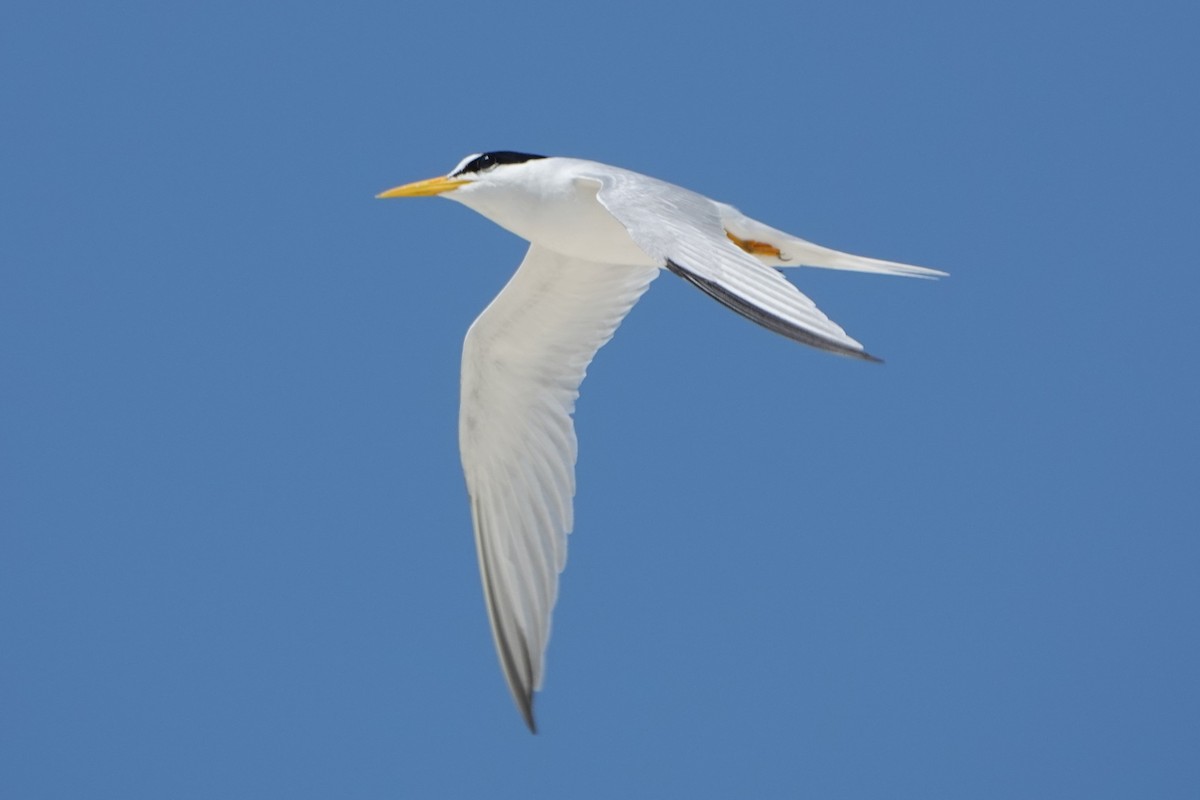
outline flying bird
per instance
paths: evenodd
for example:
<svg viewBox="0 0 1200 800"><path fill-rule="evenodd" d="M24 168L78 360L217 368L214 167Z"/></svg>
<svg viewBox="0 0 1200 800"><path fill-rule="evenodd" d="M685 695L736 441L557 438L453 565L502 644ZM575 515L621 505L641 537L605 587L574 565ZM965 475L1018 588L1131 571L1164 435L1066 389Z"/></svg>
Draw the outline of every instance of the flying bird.
<svg viewBox="0 0 1200 800"><path fill-rule="evenodd" d="M499 660L510 690L529 729L536 733L532 699L541 687L553 608L572 526L577 444L572 415L586 368L654 278L667 269L727 307L770 330L807 345L856 359L878 361L783 277L778 268L800 266L930 278L947 274L921 267L857 256L816 245L753 220L729 205L640 173L586 160L497 151L467 156L447 175L400 186L377 195L381 198L442 196L461 203L531 243L515 275L468 329L463 347L459 428L461 456L468 490L484 595Z"/></svg>

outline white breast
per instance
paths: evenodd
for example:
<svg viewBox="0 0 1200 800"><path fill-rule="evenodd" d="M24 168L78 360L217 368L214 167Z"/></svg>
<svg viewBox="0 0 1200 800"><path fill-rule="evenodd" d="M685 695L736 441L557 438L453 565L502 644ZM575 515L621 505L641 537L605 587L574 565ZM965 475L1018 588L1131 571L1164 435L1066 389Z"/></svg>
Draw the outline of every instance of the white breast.
<svg viewBox="0 0 1200 800"><path fill-rule="evenodd" d="M444 196L466 205L502 227L529 241L567 256L600 263L661 266L633 242L626 230L595 198L600 185L593 180L576 177L562 164L532 162L521 166L520 180L468 185ZM546 158L546 162L561 161Z"/></svg>

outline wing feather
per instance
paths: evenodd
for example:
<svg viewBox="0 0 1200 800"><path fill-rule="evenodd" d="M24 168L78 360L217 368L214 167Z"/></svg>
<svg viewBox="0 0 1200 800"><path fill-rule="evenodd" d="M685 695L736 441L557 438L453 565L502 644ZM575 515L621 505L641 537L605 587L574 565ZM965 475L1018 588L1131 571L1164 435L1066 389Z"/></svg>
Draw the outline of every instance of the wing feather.
<svg viewBox="0 0 1200 800"><path fill-rule="evenodd" d="M533 693L540 688L558 580L566 561L566 537L573 525L574 466L578 449L571 417L585 369L659 271L656 267L607 265L572 259L533 244L513 278L470 328L464 342L460 418L460 448L471 505L484 594L499 659L512 694L530 729L536 731L532 708Z"/></svg>
<svg viewBox="0 0 1200 800"><path fill-rule="evenodd" d="M598 201L623 225L637 245L651 257L736 312L773 331L809 345L840 354L878 361L865 352L863 345L851 337L777 271L729 241L722 219L723 204L672 184L622 169L585 174L582 179L596 186Z"/></svg>

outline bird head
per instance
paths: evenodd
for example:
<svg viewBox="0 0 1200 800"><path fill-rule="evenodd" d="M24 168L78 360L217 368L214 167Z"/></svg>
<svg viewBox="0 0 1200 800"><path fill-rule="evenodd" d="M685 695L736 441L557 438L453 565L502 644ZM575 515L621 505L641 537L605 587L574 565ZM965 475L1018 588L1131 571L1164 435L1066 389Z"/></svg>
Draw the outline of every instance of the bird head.
<svg viewBox="0 0 1200 800"><path fill-rule="evenodd" d="M472 191L491 185L503 184L513 177L515 166L534 160L545 158L544 156L508 151L494 151L467 156L447 175L398 186L375 196L380 199L403 197L414 197L433 196L455 191Z"/></svg>

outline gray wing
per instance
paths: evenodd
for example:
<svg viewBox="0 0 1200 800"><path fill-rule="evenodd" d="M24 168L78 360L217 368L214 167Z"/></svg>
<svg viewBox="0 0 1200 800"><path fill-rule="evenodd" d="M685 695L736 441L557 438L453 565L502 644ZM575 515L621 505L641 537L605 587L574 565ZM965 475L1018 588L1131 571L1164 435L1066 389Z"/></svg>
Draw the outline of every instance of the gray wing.
<svg viewBox="0 0 1200 800"><path fill-rule="evenodd" d="M597 200L625 227L633 241L653 259L734 311L775 332L816 348L866 360L879 361L865 352L864 347L818 309L813 302L775 270L730 242L721 218L721 206L705 196L634 172L623 171L601 172L580 179L597 187Z"/></svg>
<svg viewBox="0 0 1200 800"><path fill-rule="evenodd" d="M572 528L577 444L571 414L588 365L659 271L656 267L607 265L569 258L532 244L516 274L470 328L463 349L460 418L460 447L471 507L484 593L499 659L511 692L530 729L536 731L532 709L533 693L540 688L558 579L566 558L566 537Z"/></svg>

